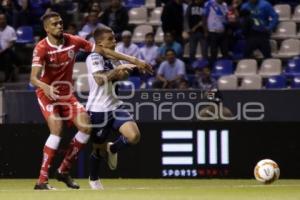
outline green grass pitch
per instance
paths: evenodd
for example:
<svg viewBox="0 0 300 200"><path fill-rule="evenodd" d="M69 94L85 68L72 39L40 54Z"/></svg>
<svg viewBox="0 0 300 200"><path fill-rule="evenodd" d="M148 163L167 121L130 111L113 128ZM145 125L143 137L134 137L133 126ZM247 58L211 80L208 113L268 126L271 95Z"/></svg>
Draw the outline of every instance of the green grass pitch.
<svg viewBox="0 0 300 200"><path fill-rule="evenodd" d="M90 190L86 179L77 180L81 186L81 190L72 190L68 189L62 184L54 180L49 181L58 191L33 191L35 180L29 179L0 179L0 200L86 200L172 200L300 200L300 180L280 180L270 185L263 185L258 183L254 180L224 180L214 179L206 180L158 179L107 179L101 180L106 190L98 191Z"/></svg>

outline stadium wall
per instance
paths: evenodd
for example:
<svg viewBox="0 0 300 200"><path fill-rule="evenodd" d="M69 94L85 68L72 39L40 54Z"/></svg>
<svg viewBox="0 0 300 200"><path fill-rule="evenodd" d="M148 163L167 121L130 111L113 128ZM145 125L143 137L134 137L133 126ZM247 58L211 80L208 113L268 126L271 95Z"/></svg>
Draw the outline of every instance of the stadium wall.
<svg viewBox="0 0 300 200"><path fill-rule="evenodd" d="M120 95L138 122L150 122L157 121L162 122L195 121L199 121L198 110L210 104L205 98L205 94L198 90L188 90L182 91L178 90L174 91L141 90L133 92L123 92ZM221 95L223 99L223 105L227 107L232 111L235 121L255 121L278 122L300 122L300 112L299 107L295 106L299 104L300 100L300 90L256 90L254 91L223 91ZM6 90L4 93L4 103L6 115L5 123L45 123L40 110L34 91L24 91ZM87 98L87 93L77 94L82 103L86 102Z"/></svg>
<svg viewBox="0 0 300 200"><path fill-rule="evenodd" d="M300 133L300 125L296 122L216 122L179 122L175 123L169 122L151 123L138 123L142 133L142 138L140 144L129 148L121 152L119 156L119 168L115 171L110 171L106 165L102 162L101 177L144 178L253 178L253 169L257 161L264 158L270 158L278 162L281 169L281 177L286 178L300 178ZM0 178L33 178L38 176L39 168L42 157L42 151L43 145L48 135L48 128L42 124L7 124L0 126ZM78 177L87 178L90 144L81 155L72 173ZM66 129L64 133L65 137L58 153L58 158L53 165L52 170L56 168L61 160L67 143L74 134L75 130ZM112 141L116 135L112 135Z"/></svg>

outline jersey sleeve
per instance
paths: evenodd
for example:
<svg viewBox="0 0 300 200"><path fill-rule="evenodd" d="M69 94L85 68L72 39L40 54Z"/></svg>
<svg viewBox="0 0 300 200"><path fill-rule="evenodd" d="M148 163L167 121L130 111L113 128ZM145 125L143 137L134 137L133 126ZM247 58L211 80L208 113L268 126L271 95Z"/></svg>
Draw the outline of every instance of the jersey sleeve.
<svg viewBox="0 0 300 200"><path fill-rule="evenodd" d="M98 54L97 54L94 53L89 55L86 61L87 66L89 70L92 74L99 71L106 71L105 66L104 68L105 63L103 57Z"/></svg>
<svg viewBox="0 0 300 200"><path fill-rule="evenodd" d="M92 43L78 36L72 36L78 46L79 49L84 51L87 52L93 52L95 48L95 44Z"/></svg>
<svg viewBox="0 0 300 200"><path fill-rule="evenodd" d="M42 46L38 44L35 48L33 52L32 61L32 67L43 67L45 63L45 59L46 51Z"/></svg>

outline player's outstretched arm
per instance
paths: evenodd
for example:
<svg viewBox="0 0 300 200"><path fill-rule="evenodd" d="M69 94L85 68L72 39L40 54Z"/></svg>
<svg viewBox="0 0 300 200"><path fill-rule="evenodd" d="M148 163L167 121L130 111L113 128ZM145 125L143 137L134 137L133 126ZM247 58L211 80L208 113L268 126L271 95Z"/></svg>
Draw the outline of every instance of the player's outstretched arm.
<svg viewBox="0 0 300 200"><path fill-rule="evenodd" d="M30 83L36 87L41 88L44 92L45 95L51 100L56 100L58 97L59 92L56 87L51 86L41 81L40 81L38 77L40 76L42 69L42 67L34 66L33 66L31 70L30 81Z"/></svg>
<svg viewBox="0 0 300 200"><path fill-rule="evenodd" d="M101 86L111 81L115 81L122 80L128 77L130 71L132 71L136 66L132 64L125 64L117 66L115 69L114 69L108 72L102 72L100 71L93 73L93 76L96 82L99 86Z"/></svg>
<svg viewBox="0 0 300 200"><path fill-rule="evenodd" d="M137 67L141 72L146 73L153 74L153 70L151 65L137 58L132 56L128 56L128 55L113 51L113 50L107 48L99 47L101 46L96 46L95 49L96 52L108 57L118 60L123 60L128 62L137 66Z"/></svg>

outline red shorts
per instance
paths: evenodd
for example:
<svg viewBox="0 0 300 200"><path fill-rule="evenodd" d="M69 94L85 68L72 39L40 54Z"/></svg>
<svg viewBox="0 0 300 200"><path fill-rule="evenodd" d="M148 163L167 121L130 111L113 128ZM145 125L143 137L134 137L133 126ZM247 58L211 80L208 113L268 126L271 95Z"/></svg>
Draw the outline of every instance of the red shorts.
<svg viewBox="0 0 300 200"><path fill-rule="evenodd" d="M43 92L39 89L36 93L38 100L39 105L41 109L43 115L46 120L50 115L55 113L59 115L61 120L71 121L75 120L74 119L79 113L86 112L85 108L84 107L77 99L73 94L71 95L66 99L59 99L54 101L45 96Z"/></svg>

